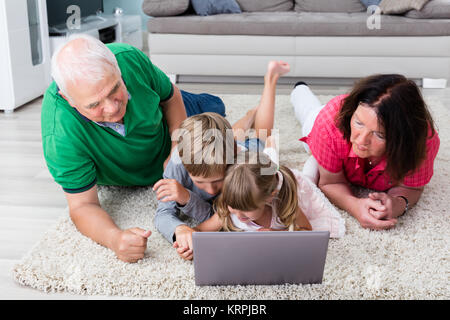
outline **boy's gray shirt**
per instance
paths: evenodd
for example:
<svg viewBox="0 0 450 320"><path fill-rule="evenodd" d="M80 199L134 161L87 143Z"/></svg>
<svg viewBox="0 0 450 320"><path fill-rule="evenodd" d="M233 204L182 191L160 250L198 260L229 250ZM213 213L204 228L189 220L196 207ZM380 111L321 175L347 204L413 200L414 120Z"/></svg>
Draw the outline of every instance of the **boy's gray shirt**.
<svg viewBox="0 0 450 320"><path fill-rule="evenodd" d="M174 148L170 159L163 174L163 179L174 179L189 191L190 197L188 203L184 206L180 206L174 201L162 202L164 201L158 201L158 205L154 220L154 224L158 230L169 242L173 243L174 242L173 238L177 225L187 224L180 219L180 212L188 216L193 218L200 223L206 220L213 214L212 203L215 197L200 189L194 184L180 159L177 148Z"/></svg>

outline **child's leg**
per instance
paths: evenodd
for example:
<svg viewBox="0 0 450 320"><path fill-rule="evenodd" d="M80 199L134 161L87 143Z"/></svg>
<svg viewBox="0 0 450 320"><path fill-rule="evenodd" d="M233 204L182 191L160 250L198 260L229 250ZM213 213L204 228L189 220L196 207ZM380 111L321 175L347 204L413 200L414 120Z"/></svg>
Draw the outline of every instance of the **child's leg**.
<svg viewBox="0 0 450 320"><path fill-rule="evenodd" d="M264 87L260 102L256 109L254 125L253 126L259 139L264 140L269 136L271 136L274 123L274 111L275 105L276 85L279 77L289 72L290 68L289 64L281 61L271 61L268 65L267 71L264 78Z"/></svg>
<svg viewBox="0 0 450 320"><path fill-rule="evenodd" d="M245 116L237 121L232 127L235 140L238 141L245 141L245 140L247 136L247 132L253 125L255 120L256 108L249 110Z"/></svg>
<svg viewBox="0 0 450 320"><path fill-rule="evenodd" d="M261 100L258 106L248 111L246 115L235 123L232 127L235 139L238 141L245 141L248 137L248 129L255 129L257 137L264 141L267 137L271 135L271 130L273 129L275 100L276 84L280 76L288 72L290 68L288 64L281 61L270 61L268 67L264 80L264 87Z"/></svg>

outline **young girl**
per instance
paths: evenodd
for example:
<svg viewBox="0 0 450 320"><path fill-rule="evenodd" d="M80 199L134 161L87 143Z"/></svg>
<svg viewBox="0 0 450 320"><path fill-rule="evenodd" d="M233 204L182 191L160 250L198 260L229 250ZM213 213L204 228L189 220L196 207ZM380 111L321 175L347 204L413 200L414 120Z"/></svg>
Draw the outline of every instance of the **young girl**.
<svg viewBox="0 0 450 320"><path fill-rule="evenodd" d="M246 153L246 163L232 165L227 171L223 186L223 190L216 203L216 212L211 218L200 224L195 229L199 231L217 231L223 229L227 231L251 231L312 230L310 223L300 208L297 191L297 180L291 170L284 166L280 166L276 171L272 169L272 174L264 174L269 169L277 166L265 153Z"/></svg>

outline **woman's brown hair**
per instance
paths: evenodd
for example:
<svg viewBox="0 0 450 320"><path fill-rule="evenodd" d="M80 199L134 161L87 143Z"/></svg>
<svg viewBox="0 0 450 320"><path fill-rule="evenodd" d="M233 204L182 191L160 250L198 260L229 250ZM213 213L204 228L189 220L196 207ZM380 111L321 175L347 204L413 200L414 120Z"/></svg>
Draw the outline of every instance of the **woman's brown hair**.
<svg viewBox="0 0 450 320"><path fill-rule="evenodd" d="M231 221L228 206L234 209L245 211L250 211L261 207L277 188L278 182L276 170L263 170L271 167L276 169L276 166L264 153L246 152L246 163L233 165L228 168L221 193L215 204L215 209L222 221L224 229L228 231L240 231ZM284 166L280 166L279 170L283 177L283 183L280 189L274 198L275 209L281 222L288 228L294 224L298 208L297 187L297 182L293 174L290 169Z"/></svg>
<svg viewBox="0 0 450 320"><path fill-rule="evenodd" d="M350 143L351 129L350 124L353 114L361 102L376 110L379 123L385 129L386 151L387 164L386 171L396 182L401 182L404 177L418 169L422 162L426 157L426 146L429 130L433 136L435 132L434 122L416 83L399 74L379 74L364 78L357 82L350 93L344 100L340 111L336 117L336 124L346 140Z"/></svg>

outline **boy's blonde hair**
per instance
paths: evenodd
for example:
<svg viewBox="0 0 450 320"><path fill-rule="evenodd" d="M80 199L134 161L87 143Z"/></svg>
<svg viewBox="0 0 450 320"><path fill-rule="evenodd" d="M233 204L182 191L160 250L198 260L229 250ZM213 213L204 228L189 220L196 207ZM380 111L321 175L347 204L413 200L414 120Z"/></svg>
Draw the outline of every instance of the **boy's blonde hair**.
<svg viewBox="0 0 450 320"><path fill-rule="evenodd" d="M262 174L262 172L267 172L270 167L276 168L276 165L263 153L258 153L250 152L247 157L249 161L243 164L237 164L230 166L227 171L223 186L222 192L215 204L215 209L223 223L223 229L227 231L242 231L232 223L228 206L234 209L244 211L251 211L259 208L266 203L266 200L270 198L278 186L277 171L272 169L273 174ZM297 187L297 182L295 177L290 169L284 166L280 166L278 170L283 175L283 182L280 189L273 199L276 211L281 222L288 228L293 225L295 230L295 222L298 208Z"/></svg>
<svg viewBox="0 0 450 320"><path fill-rule="evenodd" d="M177 141L177 146L180 158L188 173L194 176L209 177L220 175L224 175L229 164L234 163L236 151L236 144L234 139L231 125L225 118L216 113L211 112L207 112L189 117L182 122Z"/></svg>

